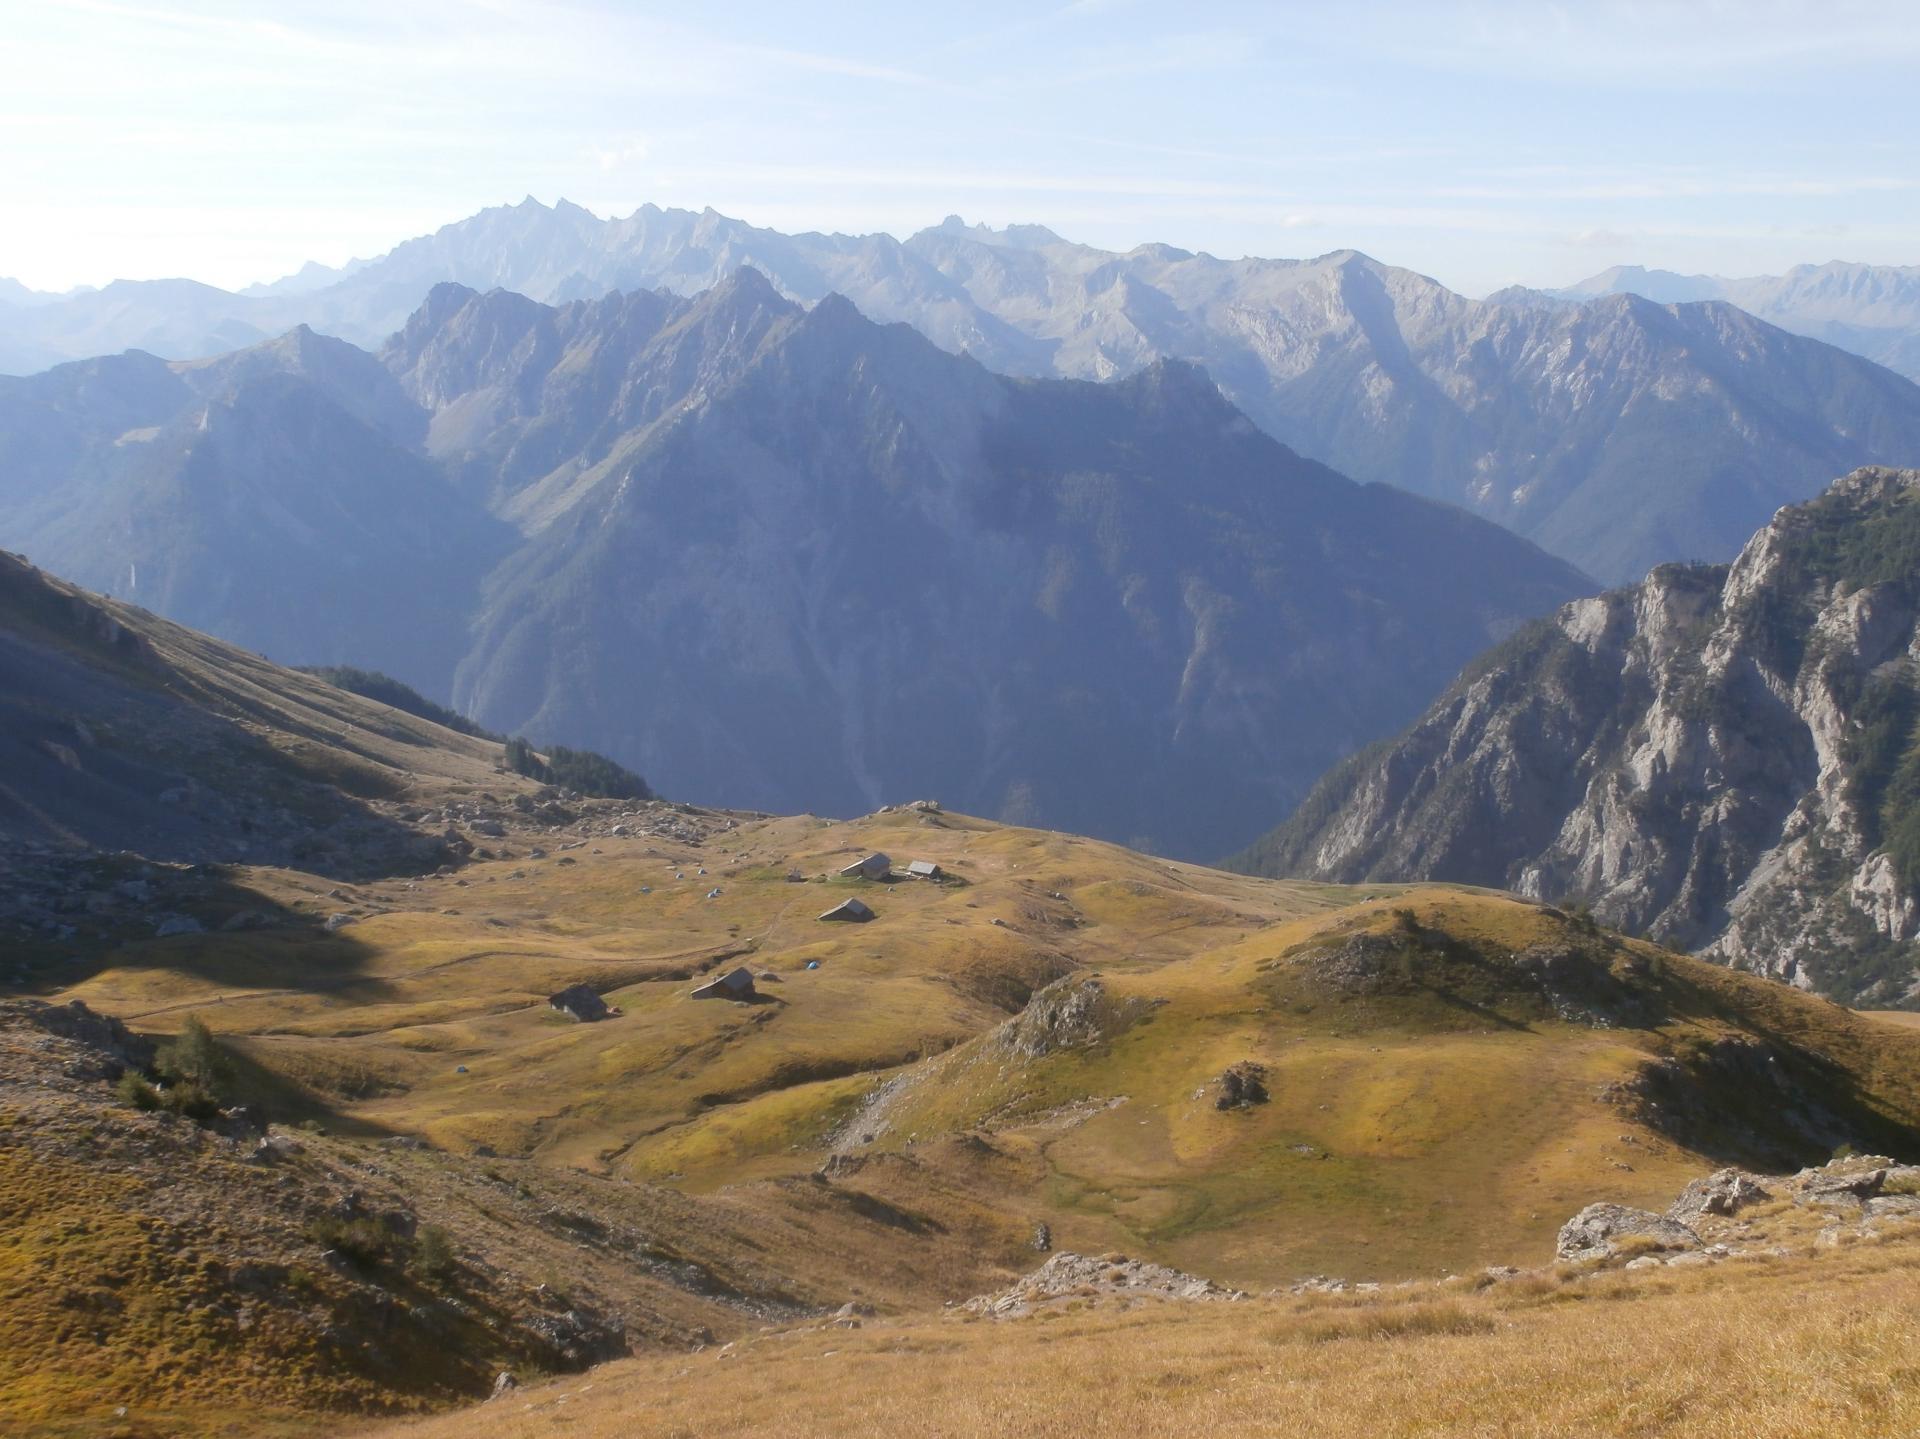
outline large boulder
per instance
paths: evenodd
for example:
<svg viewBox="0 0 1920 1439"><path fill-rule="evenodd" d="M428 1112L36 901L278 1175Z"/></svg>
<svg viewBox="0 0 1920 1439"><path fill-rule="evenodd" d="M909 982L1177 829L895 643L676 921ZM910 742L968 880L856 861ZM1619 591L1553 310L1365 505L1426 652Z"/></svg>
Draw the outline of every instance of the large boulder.
<svg viewBox="0 0 1920 1439"><path fill-rule="evenodd" d="M1703 1247L1699 1236L1685 1223L1645 1210L1609 1203L1600 1203L1587 1206L1564 1225L1558 1235L1557 1257L1564 1261L1606 1260L1624 1255L1630 1257L1652 1252L1694 1250Z"/></svg>
<svg viewBox="0 0 1920 1439"><path fill-rule="evenodd" d="M1833 1161L1826 1165L1802 1170L1786 1182L1797 1202L1810 1205L1827 1205L1845 1208L1858 1207L1878 1196L1890 1172L1897 1167L1891 1160L1881 1156L1859 1156Z"/></svg>
<svg viewBox="0 0 1920 1439"><path fill-rule="evenodd" d="M1756 1176L1734 1168L1724 1168L1708 1176L1691 1181L1666 1213L1667 1218L1683 1224L1690 1224L1706 1216L1731 1216L1744 1207L1770 1199L1772 1195Z"/></svg>

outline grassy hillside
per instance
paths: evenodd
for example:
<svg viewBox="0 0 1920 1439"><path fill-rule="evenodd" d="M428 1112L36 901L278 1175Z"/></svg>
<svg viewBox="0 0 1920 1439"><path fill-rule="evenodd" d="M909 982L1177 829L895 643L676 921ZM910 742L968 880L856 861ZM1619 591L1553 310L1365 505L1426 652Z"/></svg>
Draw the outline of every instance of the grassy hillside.
<svg viewBox="0 0 1920 1439"><path fill-rule="evenodd" d="M21 746L74 773L30 728L64 723L84 768L135 733L110 708L151 699L189 737L162 757L209 790L257 775L436 849L410 863L366 864L349 827L325 851L191 864L0 843L15 898L36 918L0 978L0 1429L34 1435L191 1435L322 1429L352 1415L414 1413L482 1397L502 1366L529 1380L632 1348L671 1360L634 1370L676 1415L713 1390L672 1387L774 1326L782 1354L818 1354L806 1328L851 1301L901 1324L860 1336L862 1375L886 1381L898 1353L921 1354L929 1390L899 1389L895 1416L921 1428L943 1385L994 1355L1032 1395L1090 1393L1046 1378L1063 1355L1087 1381L1140 1368L1137 1319L1047 1321L1051 1352L923 1318L1032 1269L1039 1225L1058 1249L1124 1252L1257 1292L1320 1273L1385 1283L1541 1259L1564 1218L1596 1199L1660 1206L1692 1176L1727 1161L1781 1170L1842 1146L1920 1157L1920 1031L1609 935L1581 916L1461 887L1341 887L1238 876L914 804L843 823L564 795L501 770L498 749L120 608L44 584L4 638L32 676L78 676L70 695L15 691ZM1122 1385L1146 1432L1207 1420L1205 1353L1278 1343L1302 1385L1336 1359L1388 1376L1408 1354L1373 1345L1371 1322L1279 1305L1243 1323L1197 1318L1140 1372L1167 1376L1160 1406ZM1583 1343L1640 1343L1623 1307L1448 1295L1467 1330L1387 1317L1420 1361L1462 1359L1462 1404ZM271 1119L274 1150L233 1113L204 1127L119 1097L119 1060L48 1029L48 1012L13 996L84 1004L158 1042L200 1019L229 1061L218 1100ZM873 850L939 864L943 880L847 880L839 871ZM768 1427L774 1388L747 1386L701 1431ZM972 1409L974 1427L1046 1434L1075 1426L1034 1397L1019 1419ZM695 986L740 966L757 976L753 1003L692 999ZM584 1025L549 1007L547 996L582 983L615 1011ZM818 918L853 896L877 914L863 925ZM1659 1323L1666 1277L1633 1298Z"/></svg>
<svg viewBox="0 0 1920 1439"><path fill-rule="evenodd" d="M1834 1251L1801 1246L1767 1260L1649 1275L1620 1273L1583 1279L1550 1270L1498 1285L1464 1279L1366 1294L1282 1296L1233 1304L1079 1306L1012 1323L953 1317L792 1328L706 1352L632 1359L433 1422L350 1432L390 1439L597 1439L614 1435L790 1436L795 1439L870 1433L1037 1439L1099 1431L1149 1436L1319 1436L1344 1432L1397 1439L1490 1434L1516 1439L1687 1434L1716 1439L1874 1439L1920 1426L1920 1390L1906 1379L1920 1355L1920 1330L1909 1295L1920 1274L1920 1242L1910 1233Z"/></svg>

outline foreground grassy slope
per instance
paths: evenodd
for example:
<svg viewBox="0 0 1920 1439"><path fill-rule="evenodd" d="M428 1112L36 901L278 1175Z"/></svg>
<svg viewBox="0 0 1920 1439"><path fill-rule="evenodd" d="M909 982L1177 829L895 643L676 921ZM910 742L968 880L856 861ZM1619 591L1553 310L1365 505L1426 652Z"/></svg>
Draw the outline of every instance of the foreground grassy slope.
<svg viewBox="0 0 1920 1439"><path fill-rule="evenodd" d="M1920 1240L1910 1230L1836 1250L1784 1244L1781 1255L1710 1268L1583 1277L1549 1270L1486 1288L1466 1279L1358 1295L1306 1295L1212 1305L1081 1306L1011 1323L953 1317L779 1330L721 1350L629 1360L430 1423L356 1432L391 1439L599 1439L603 1436L740 1436L939 1435L949 1439L1057 1439L1096 1431L1149 1436L1502 1436L1512 1439L1688 1434L1710 1439L1864 1439L1920 1429L1920 1318L1912 1299L1920 1274Z"/></svg>

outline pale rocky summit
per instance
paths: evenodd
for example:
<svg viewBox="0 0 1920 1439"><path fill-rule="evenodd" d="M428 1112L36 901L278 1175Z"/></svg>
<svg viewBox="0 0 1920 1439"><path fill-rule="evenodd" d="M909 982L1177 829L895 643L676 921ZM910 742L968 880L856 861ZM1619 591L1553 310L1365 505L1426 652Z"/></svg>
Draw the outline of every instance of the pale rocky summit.
<svg viewBox="0 0 1920 1439"><path fill-rule="evenodd" d="M1111 385L1003 378L901 326L875 324L839 295L802 307L749 267L693 298L637 291L547 307L517 294L439 284L377 359L307 331L202 365L127 356L0 384L0 446L21 459L0 477L0 544L287 662L385 670L492 729L613 755L665 791L761 810L859 814L898 794L937 791L961 809L1208 860L1250 841L1353 741L1403 725L1471 653L1593 585L1583 575L1487 521L1380 486L1357 485L1270 440L1195 365L1160 360Z"/></svg>
<svg viewBox="0 0 1920 1439"><path fill-rule="evenodd" d="M1575 602L1475 662L1407 733L1333 770L1285 825L1242 858L1253 871L1342 881L1435 879L1500 886L1552 902L1585 901L1601 921L1849 1001L1895 1005L1919 999L1920 755L1913 738L1920 691L1920 472L1866 468L1838 482L1816 502L1782 510L1728 566L1665 566L1634 587Z"/></svg>
<svg viewBox="0 0 1920 1439"><path fill-rule="evenodd" d="M695 298L621 296L546 309L514 296L441 289L383 356L404 389L431 411L427 450L525 539L490 575L453 691L456 705L490 727L586 746L628 762L662 790L769 811L868 812L895 794L933 791L956 808L1207 860L1246 841L1351 740L1404 722L1468 652L1588 586L1577 573L1481 520L1380 487L1356 485L1272 442L1194 366L1162 361L1111 385L1009 380L831 296L804 310L750 269Z"/></svg>
<svg viewBox="0 0 1920 1439"><path fill-rule="evenodd" d="M1720 300L1729 302L1793 333L1810 336L1868 358L1912 379L1920 380L1920 266L1874 265L1836 261L1818 265L1797 265L1783 274L1737 278L1680 274L1619 265L1555 294L1576 300L1629 292L1663 303Z"/></svg>
<svg viewBox="0 0 1920 1439"><path fill-rule="evenodd" d="M25 368L137 346L177 359L218 353L301 323L371 348L393 334L443 280L562 307L640 288L692 296L754 265L783 296L810 305L841 293L875 319L908 323L943 348L1006 374L1110 381L1169 358L1203 363L1233 401L1273 437L1360 480L1385 482L1478 510L1613 583L1637 579L1654 563L1685 557L1727 558L1776 505L1808 497L1831 475L1867 462L1905 462L1920 446L1920 388L1876 364L1754 318L1714 293L1594 294L1575 301L1522 290L1471 300L1422 275L1345 249L1308 259L1225 259L1154 243L1118 253L1072 242L1036 224L996 230L953 218L910 237L782 234L718 214L643 206L628 217L603 220L564 200L551 208L531 200L482 212L335 273L316 267L242 297L181 281L126 283L0 315L0 364ZM1806 298L1778 305L1755 290L1736 299L1763 314L1862 316L1897 326L1913 305L1875 277L1837 275L1795 283ZM1880 343L1843 323L1799 325L1839 345ZM500 334L501 353L539 338L526 330Z"/></svg>

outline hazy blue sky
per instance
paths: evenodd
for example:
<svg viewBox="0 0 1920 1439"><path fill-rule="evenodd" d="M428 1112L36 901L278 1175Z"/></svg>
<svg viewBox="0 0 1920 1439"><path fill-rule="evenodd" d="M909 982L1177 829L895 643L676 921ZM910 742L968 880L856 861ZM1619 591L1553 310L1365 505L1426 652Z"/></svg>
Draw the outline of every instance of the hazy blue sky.
<svg viewBox="0 0 1920 1439"><path fill-rule="evenodd" d="M1045 222L1070 237L1119 248L1154 239L1221 254L1308 255L1350 245L1477 293L1513 280L1560 284L1617 262L1746 274L1832 258L1920 264L1920 4L1754 0L1196 5L1097 0L1066 4L535 4L512 0L248 0L20 0L0 15L0 272L43 288L180 273L230 287L287 272L309 257L337 263L525 193L623 215L643 201L714 209L780 228L911 231L956 211L971 220Z"/></svg>

